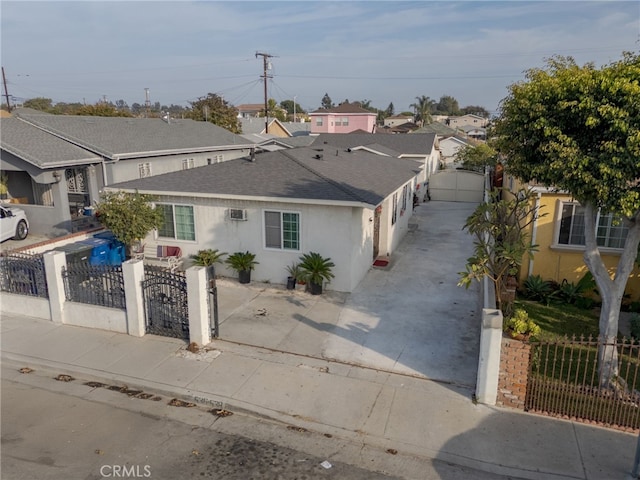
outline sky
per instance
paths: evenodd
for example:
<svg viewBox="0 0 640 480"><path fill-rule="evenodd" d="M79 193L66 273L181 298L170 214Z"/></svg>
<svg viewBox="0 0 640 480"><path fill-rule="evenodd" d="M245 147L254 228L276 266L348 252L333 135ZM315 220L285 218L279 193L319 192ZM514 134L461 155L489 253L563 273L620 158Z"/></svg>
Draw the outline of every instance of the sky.
<svg viewBox="0 0 640 480"><path fill-rule="evenodd" d="M544 66L545 60L555 55L571 56L580 64L592 62L600 66L619 59L623 51L640 51L640 2L516 1L344 1L75 1L0 1L1 64L4 69L9 95L19 101L42 96L56 102L124 101L144 105L147 88L150 101L184 106L212 92L234 105L264 102L263 58L255 53L269 53L268 97L279 101L294 100L307 111L318 109L326 92L334 103L369 100L371 105L384 110L392 102L396 113L408 110L422 94L436 100L445 95L456 97L460 106L478 105L495 114L510 85L524 79L525 70Z"/></svg>

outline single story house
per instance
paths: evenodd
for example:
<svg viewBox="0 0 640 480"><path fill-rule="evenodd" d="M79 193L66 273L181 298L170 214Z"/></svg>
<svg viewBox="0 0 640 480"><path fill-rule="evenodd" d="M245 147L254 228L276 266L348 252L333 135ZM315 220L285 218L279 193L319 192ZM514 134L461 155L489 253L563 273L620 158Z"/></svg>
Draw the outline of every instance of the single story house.
<svg viewBox="0 0 640 480"><path fill-rule="evenodd" d="M108 184L185 169L247 156L255 149L255 144L211 123L176 119L78 116L35 113L18 109L13 117L0 119L2 134L0 138L1 170L8 173L10 196L23 199L31 206L27 209L32 231L40 233L64 234L72 230L73 220L81 216L84 209L91 206L98 200L100 189Z"/></svg>
<svg viewBox="0 0 640 480"><path fill-rule="evenodd" d="M415 117L406 115L395 115L384 118L384 127L393 127L401 125L407 123L413 123Z"/></svg>
<svg viewBox="0 0 640 480"><path fill-rule="evenodd" d="M157 198L156 207L164 210L166 224L143 240L146 245L179 246L185 259L203 249L216 249L225 252L249 251L256 254L257 265L253 274L255 280L285 284L287 275L285 268L298 260L302 253L317 252L333 261L335 277L327 287L333 290L350 292L358 285L377 257L392 255L409 229L413 196L420 170L412 160L394 158L365 152L349 151L338 146L328 145L323 148L300 148L259 153L252 159L238 159L179 172L170 173L111 185L106 189L151 194ZM224 265L217 265L218 272L230 276L236 275Z"/></svg>
<svg viewBox="0 0 640 480"><path fill-rule="evenodd" d="M356 104L345 103L330 109L319 109L308 114L311 120L311 134L330 133L344 134L360 130L373 133L376 127L376 113L369 111Z"/></svg>

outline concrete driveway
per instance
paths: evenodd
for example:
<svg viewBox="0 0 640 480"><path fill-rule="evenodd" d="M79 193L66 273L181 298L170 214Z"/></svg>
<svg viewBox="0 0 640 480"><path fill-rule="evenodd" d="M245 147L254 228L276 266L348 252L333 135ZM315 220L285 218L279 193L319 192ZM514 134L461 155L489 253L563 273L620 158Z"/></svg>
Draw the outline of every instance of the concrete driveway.
<svg viewBox="0 0 640 480"><path fill-rule="evenodd" d="M218 280L220 322L220 339L272 349L338 361L471 387L475 386L479 348L480 308L477 283L467 290L457 286L459 275L473 249L473 238L461 229L467 218L473 211L476 204L432 201L418 206L411 221L413 227L392 257L390 265L383 269L373 268L352 294L326 292L321 296L312 296L302 291L287 291L282 287L256 283L246 286L229 279Z"/></svg>

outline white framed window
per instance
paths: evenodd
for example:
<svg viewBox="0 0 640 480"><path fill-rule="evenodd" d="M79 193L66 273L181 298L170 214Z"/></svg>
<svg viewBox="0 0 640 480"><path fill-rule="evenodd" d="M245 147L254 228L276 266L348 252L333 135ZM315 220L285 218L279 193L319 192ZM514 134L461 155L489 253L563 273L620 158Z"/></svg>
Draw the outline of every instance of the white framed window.
<svg viewBox="0 0 640 480"><path fill-rule="evenodd" d="M408 185L403 186L402 199L401 216L406 211L407 205L408 189Z"/></svg>
<svg viewBox="0 0 640 480"><path fill-rule="evenodd" d="M348 126L349 124L349 117L342 117L342 126Z"/></svg>
<svg viewBox="0 0 640 480"><path fill-rule="evenodd" d="M323 126L323 118L321 117L316 117L316 126Z"/></svg>
<svg viewBox="0 0 640 480"><path fill-rule="evenodd" d="M584 208L580 205L576 203L571 203L561 202L561 212L557 228L557 245L576 246L581 247L585 245L585 221ZM628 229L622 222L620 216L611 213L603 214L598 212L596 219L596 239L598 246L607 248L622 249L624 245L628 231Z"/></svg>
<svg viewBox="0 0 640 480"><path fill-rule="evenodd" d="M296 212L284 211L264 210L264 228L265 248L272 249L291 250L300 251L300 213Z"/></svg>
<svg viewBox="0 0 640 480"><path fill-rule="evenodd" d="M158 230L158 237L163 238L169 238L179 240L195 241L195 223L193 206L187 205L165 204L159 203L155 206L162 211L163 217L163 222L161 226Z"/></svg>
<svg viewBox="0 0 640 480"><path fill-rule="evenodd" d="M139 178L143 178L148 177L152 175L151 170L151 163L147 162L143 163L139 163L138 166L139 174Z"/></svg>
<svg viewBox="0 0 640 480"><path fill-rule="evenodd" d="M189 158L187 159L183 159L182 162L182 170L186 170L192 168L194 168L195 164L194 165L194 160L193 158Z"/></svg>

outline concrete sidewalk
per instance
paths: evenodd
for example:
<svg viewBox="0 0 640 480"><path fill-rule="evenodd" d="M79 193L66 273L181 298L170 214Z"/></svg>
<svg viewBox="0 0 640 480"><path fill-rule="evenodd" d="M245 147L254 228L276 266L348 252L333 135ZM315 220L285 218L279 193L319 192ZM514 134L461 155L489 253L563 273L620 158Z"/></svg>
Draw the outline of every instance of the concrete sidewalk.
<svg viewBox="0 0 640 480"><path fill-rule="evenodd" d="M636 444L635 436L592 426L473 404L471 400L471 390L449 384L304 356L245 346L218 340L213 342L207 350L195 354L187 351L184 341L150 335L140 338L98 330L56 324L27 317L4 315L0 323L4 379L15 377L18 367L46 368L108 383L122 384L231 410L242 410L372 447L397 450L399 454L441 460L496 474L535 479L622 479L631 468Z"/></svg>

